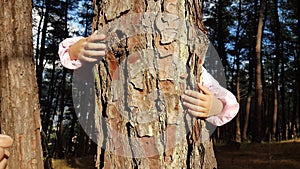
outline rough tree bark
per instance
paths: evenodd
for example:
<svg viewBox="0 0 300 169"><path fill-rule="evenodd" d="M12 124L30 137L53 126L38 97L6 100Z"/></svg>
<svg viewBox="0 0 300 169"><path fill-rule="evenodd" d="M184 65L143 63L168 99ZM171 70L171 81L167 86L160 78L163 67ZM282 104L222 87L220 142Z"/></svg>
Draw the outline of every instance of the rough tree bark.
<svg viewBox="0 0 300 169"><path fill-rule="evenodd" d="M185 1L177 0L168 0L160 1L150 0L98 1L94 0L95 12L97 16L94 18L93 29L97 29L107 33L107 41L109 48L106 58L95 68L96 78L96 111L96 126L99 134L97 140L99 146L96 164L98 168L205 168L213 169L217 167L212 144L207 125L203 119L195 119L186 113L181 101L180 97L184 90L189 89L197 90L197 81L201 82L201 70L208 45L208 41L202 21L201 1L189 0Z"/></svg>
<svg viewBox="0 0 300 169"><path fill-rule="evenodd" d="M40 117L37 85L34 67L33 53L31 8L32 8L31 0L0 0L0 7L1 28L0 35L0 81L1 101L0 105L1 111L1 132L10 135L14 140L13 146L9 150L11 154L10 157L8 168L13 169L39 169L43 168L43 162L40 135Z"/></svg>

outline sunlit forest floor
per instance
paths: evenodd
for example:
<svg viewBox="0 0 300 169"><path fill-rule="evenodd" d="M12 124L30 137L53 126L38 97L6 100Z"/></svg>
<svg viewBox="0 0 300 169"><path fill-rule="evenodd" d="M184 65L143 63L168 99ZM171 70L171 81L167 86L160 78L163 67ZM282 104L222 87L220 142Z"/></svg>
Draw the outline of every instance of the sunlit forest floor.
<svg viewBox="0 0 300 169"><path fill-rule="evenodd" d="M94 162L93 156L89 156L80 158L65 159L53 160L53 164L52 164L54 169L94 169L94 167L93 160Z"/></svg>
<svg viewBox="0 0 300 169"><path fill-rule="evenodd" d="M216 156L218 163L218 169L300 169L300 139L296 140L277 143L264 143L260 144L256 143L248 144L242 144L239 150L233 148L229 146L215 146Z"/></svg>
<svg viewBox="0 0 300 169"><path fill-rule="evenodd" d="M300 139L296 140L277 143L264 143L260 144L256 143L248 144L242 144L239 149L231 146L217 145L215 147L216 156L218 163L218 169L300 169ZM53 160L53 165L54 169L93 169L93 157L86 157L82 158L78 158L65 160Z"/></svg>

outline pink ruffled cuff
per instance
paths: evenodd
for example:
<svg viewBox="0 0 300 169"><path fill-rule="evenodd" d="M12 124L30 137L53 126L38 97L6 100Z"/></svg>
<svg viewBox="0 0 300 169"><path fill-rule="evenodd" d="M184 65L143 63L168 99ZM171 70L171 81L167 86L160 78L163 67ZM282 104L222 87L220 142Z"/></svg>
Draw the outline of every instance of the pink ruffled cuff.
<svg viewBox="0 0 300 169"><path fill-rule="evenodd" d="M82 66L82 63L78 60L71 60L70 58L69 51L70 47L78 41L84 37L74 37L72 38L68 38L63 41L59 44L59 48L58 53L60 58L61 64L65 67L69 69L77 69Z"/></svg>
<svg viewBox="0 0 300 169"><path fill-rule="evenodd" d="M227 123L233 119L237 114L239 110L239 104L237 101L236 97L229 91L223 87L219 85L219 84L204 68L203 79L203 85L207 87L210 91L214 93L217 98L222 101L223 105L223 109L221 113L217 115L208 117L206 120L212 124L217 126L221 126Z"/></svg>

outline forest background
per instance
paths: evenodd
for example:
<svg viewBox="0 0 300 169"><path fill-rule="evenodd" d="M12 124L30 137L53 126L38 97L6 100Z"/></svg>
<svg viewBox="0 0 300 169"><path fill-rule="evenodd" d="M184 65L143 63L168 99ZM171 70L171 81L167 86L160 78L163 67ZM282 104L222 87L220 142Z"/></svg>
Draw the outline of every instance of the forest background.
<svg viewBox="0 0 300 169"><path fill-rule="evenodd" d="M214 0L202 1L205 24L209 30L208 34L211 42L216 49L221 59L225 72L227 88L235 94L240 104L240 110L236 118L226 125L217 128L213 136L215 144L222 144L276 142L287 140L296 140L300 134L300 85L299 81L300 59L300 37L300 3L296 0L271 0L265 1L263 8L259 0L252 1L248 0ZM42 136L42 144L45 158L61 159L75 157L93 156L96 152L96 145L89 138L81 127L78 121L72 99L72 71L62 67L57 54L59 43L68 37L87 36L91 34L91 26L94 13L91 1L77 0L33 0L33 32L34 52L39 98L41 108ZM259 20L262 15L262 38L261 53L258 54L257 36L259 31Z"/></svg>

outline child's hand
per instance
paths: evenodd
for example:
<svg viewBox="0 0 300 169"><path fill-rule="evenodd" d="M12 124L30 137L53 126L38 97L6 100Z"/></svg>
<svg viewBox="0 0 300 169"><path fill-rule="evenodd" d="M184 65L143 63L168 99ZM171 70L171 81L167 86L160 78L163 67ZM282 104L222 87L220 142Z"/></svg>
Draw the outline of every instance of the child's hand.
<svg viewBox="0 0 300 169"><path fill-rule="evenodd" d="M202 118L206 118L212 115L218 114L222 111L223 107L223 105L221 101L216 98L215 97L213 93L207 88L198 83L198 88L203 92L194 91L190 90L186 90L182 96L183 101L183 105L187 107L190 114L196 117Z"/></svg>
<svg viewBox="0 0 300 169"><path fill-rule="evenodd" d="M7 160L9 156L9 153L6 148L10 147L12 145L13 141L11 137L6 135L0 134L0 169L5 169L7 165Z"/></svg>
<svg viewBox="0 0 300 169"><path fill-rule="evenodd" d="M106 48L105 40L106 36L103 34L97 33L97 31L87 38L79 40L79 41L70 47L70 51L69 52L71 59L77 59L83 62L86 62L91 63L99 61L99 59L100 59L106 55Z"/></svg>

